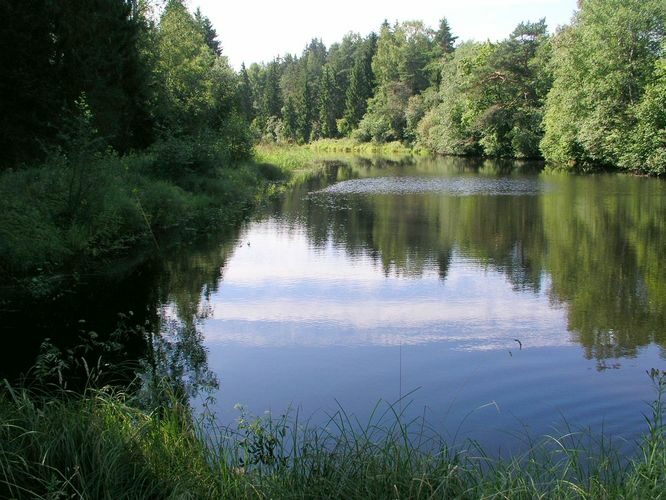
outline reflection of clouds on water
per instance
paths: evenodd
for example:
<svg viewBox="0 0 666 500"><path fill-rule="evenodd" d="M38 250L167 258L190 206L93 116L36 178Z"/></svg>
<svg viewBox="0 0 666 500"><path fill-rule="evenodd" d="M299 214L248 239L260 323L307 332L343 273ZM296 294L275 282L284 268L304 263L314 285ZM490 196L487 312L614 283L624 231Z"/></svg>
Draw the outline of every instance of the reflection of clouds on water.
<svg viewBox="0 0 666 500"><path fill-rule="evenodd" d="M566 313L560 308L555 308L546 295L530 291L518 292L502 273L488 269L455 252L446 282L442 282L434 266L417 279L378 273L375 262L367 256L351 256L333 246L325 250L313 248L302 231L284 229L273 219L254 225L244 237L252 242L251 246L239 247L232 258L219 291L211 297L212 314L204 323L206 342L270 347L294 345L319 347L336 345L359 346L364 345L385 346L447 342L455 350L478 350L517 349L514 338L519 337L525 346L536 347L570 345L570 339L566 331Z"/></svg>
<svg viewBox="0 0 666 500"><path fill-rule="evenodd" d="M534 323L514 328L508 334L503 325L489 326L484 328L462 322L448 322L429 325L425 324L409 327L396 327L384 324L359 329L332 322L315 321L308 323L285 320L274 321L266 320L225 320L210 320L205 326L205 335L208 345L222 344L272 348L293 346L314 348L338 346L345 347L359 347L363 346L386 347L405 345L447 344L452 351L517 351L519 347L514 338L519 336L524 349L568 346L573 344L558 329L534 330Z"/></svg>
<svg viewBox="0 0 666 500"><path fill-rule="evenodd" d="M402 177L382 177L349 180L337 183L317 192L321 194L338 195L363 194L401 194L440 193L452 196L488 195L494 196L519 195L539 195L545 190L546 186L536 178L525 179L466 177L444 178Z"/></svg>

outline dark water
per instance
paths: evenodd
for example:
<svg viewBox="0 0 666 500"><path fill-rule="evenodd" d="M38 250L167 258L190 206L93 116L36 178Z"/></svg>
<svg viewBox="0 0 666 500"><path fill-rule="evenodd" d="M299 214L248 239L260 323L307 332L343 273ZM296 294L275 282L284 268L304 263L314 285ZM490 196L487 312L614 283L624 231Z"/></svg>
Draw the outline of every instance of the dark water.
<svg viewBox="0 0 666 500"><path fill-rule="evenodd" d="M643 416L655 394L645 370L666 367L666 183L656 180L611 175L584 177L544 174L526 164L479 162L457 159L388 160L351 158L329 164L319 174L303 174L293 187L232 234L187 248L166 261L147 300L163 332L150 340L154 368L177 378L190 389L198 406L209 393L194 390L218 382L209 406L225 424L239 416L233 405L241 403L255 414L283 412L290 405L319 423L340 407L365 420L379 400L401 401L407 416L425 415L430 425L453 441L474 438L489 450L516 450L527 436L562 435L568 426L602 432L629 446L645 428Z"/></svg>

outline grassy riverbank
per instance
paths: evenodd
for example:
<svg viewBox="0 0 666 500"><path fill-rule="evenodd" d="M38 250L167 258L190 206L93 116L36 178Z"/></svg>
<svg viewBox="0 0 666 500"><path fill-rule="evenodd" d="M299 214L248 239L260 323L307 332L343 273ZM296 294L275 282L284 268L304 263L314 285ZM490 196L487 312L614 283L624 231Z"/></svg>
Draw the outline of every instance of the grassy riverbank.
<svg viewBox="0 0 666 500"><path fill-rule="evenodd" d="M378 407L377 416L364 426L359 426L341 410L325 427L313 428L293 417L252 419L242 416L234 430L215 424L212 419L194 420L189 409L173 400L157 409L146 409L139 397L108 390L89 390L82 396L58 391L42 394L5 387L0 398L0 497L9 498L449 498L662 498L666 489L666 446L662 398L666 389L666 374L653 371L652 378L659 392L647 419L648 428L638 453L633 460L623 461L601 442L595 449L570 443L582 442L575 433L543 441L524 455L507 460L494 460L473 446L466 449L451 449L418 421L405 424L394 406Z"/></svg>
<svg viewBox="0 0 666 500"><path fill-rule="evenodd" d="M292 170L309 169L317 166L320 162L328 157L333 160L345 154L353 154L365 156L404 156L418 154L427 154L422 150L415 150L399 142L385 143L361 143L348 139L322 139L305 145L258 144L255 148L255 160L259 163L274 165L285 170Z"/></svg>
<svg viewBox="0 0 666 500"><path fill-rule="evenodd" d="M407 146L403 143L398 141L384 143L370 142L358 142L351 139L321 139L310 144L308 147L315 151L328 152L343 152L348 153L371 154L394 155L398 154L402 155L413 154L428 154L425 150Z"/></svg>

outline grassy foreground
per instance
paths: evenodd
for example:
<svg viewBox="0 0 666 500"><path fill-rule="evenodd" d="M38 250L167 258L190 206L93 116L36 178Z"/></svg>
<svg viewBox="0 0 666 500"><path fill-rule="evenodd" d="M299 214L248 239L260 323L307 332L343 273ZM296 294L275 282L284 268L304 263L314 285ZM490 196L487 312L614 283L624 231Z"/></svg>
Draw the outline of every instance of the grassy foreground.
<svg viewBox="0 0 666 500"><path fill-rule="evenodd" d="M662 397L666 391L666 372L650 372L658 393L640 451L635 458L624 462L603 446L596 450L566 446L569 436L540 443L523 456L497 462L477 450L452 450L419 422L404 423L394 407L378 408L378 416L360 428L342 411L332 417L327 427L313 428L293 417L251 419L243 414L233 429L219 426L211 419L194 420L188 407L173 400L157 409L147 410L135 396L109 390L89 390L82 396L64 392L47 395L5 387L0 398L0 498L425 498L664 498L666 494L666 447Z"/></svg>

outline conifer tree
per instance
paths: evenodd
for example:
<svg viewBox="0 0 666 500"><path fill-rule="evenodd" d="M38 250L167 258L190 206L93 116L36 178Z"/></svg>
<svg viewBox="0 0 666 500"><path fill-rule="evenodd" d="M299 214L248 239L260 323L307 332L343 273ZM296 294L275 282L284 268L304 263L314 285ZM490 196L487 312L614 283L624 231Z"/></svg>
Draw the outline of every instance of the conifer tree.
<svg viewBox="0 0 666 500"><path fill-rule="evenodd" d="M217 33L208 17L204 16L201 12L199 8L197 8L194 15L194 18L204 37L206 43L217 56L222 56L222 48Z"/></svg>
<svg viewBox="0 0 666 500"><path fill-rule="evenodd" d="M244 63L242 62L239 76L238 87L238 101L239 111L246 121L250 122L255 118L254 101L254 94L250 78Z"/></svg>
<svg viewBox="0 0 666 500"><path fill-rule="evenodd" d="M351 73L349 86L346 93L345 108L343 117L346 130L340 130L344 133L348 133L357 127L364 115L367 109L367 101L373 95L374 85L373 87L374 75L372 68L372 61L376 48L377 36L373 33L366 41L364 50L359 53L355 60Z"/></svg>
<svg viewBox="0 0 666 500"><path fill-rule="evenodd" d="M336 124L336 111L334 106L335 82L331 68L329 66L325 66L322 73L319 86L319 120L321 133L322 137L327 138L335 136L337 131Z"/></svg>

